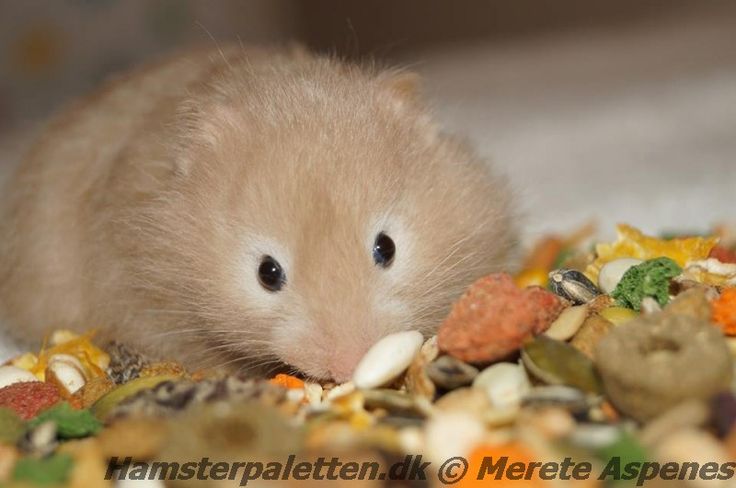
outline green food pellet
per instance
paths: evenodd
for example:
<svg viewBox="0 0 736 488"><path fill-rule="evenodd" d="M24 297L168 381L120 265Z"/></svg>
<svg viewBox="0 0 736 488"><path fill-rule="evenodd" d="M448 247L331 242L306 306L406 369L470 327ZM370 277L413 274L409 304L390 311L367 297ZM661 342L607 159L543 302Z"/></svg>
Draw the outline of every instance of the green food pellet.
<svg viewBox="0 0 736 488"><path fill-rule="evenodd" d="M4 407L0 407L0 443L14 444L18 440L25 430L24 423L22 419L12 410Z"/></svg>
<svg viewBox="0 0 736 488"><path fill-rule="evenodd" d="M614 482L618 486L634 486L630 481L623 481L623 468L634 463L643 463L648 461L649 457L643 446L631 435L622 431L616 440L610 444L597 449L596 455L606 466L602 472L606 472L606 480Z"/></svg>
<svg viewBox="0 0 736 488"><path fill-rule="evenodd" d="M639 311L644 297L652 297L662 306L666 305L669 300L670 279L679 275L683 271L671 258L661 257L646 261L636 266L631 267L623 276L611 295L619 305Z"/></svg>
<svg viewBox="0 0 736 488"><path fill-rule="evenodd" d="M101 429L102 425L100 421L88 410L79 410L72 408L67 402L63 402L55 406L42 412L35 418L29 422L30 427L34 427L48 421L53 421L57 427L57 433L60 438L74 438L85 437L96 433Z"/></svg>
<svg viewBox="0 0 736 488"><path fill-rule="evenodd" d="M73 460L71 456L64 454L56 454L46 458L24 457L17 461L14 467L12 478L15 481L23 481L38 485L44 485L61 484L66 482L69 476L73 464Z"/></svg>

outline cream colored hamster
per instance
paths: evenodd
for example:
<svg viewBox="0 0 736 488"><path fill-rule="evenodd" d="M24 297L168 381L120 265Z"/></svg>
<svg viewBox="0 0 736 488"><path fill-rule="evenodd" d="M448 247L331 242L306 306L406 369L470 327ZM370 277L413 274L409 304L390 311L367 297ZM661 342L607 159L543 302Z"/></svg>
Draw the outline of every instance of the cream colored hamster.
<svg viewBox="0 0 736 488"><path fill-rule="evenodd" d="M190 366L233 366L261 371L284 363L314 378L347 379L364 352L382 336L409 328L432 334L454 300L473 279L504 266L515 235L508 185L461 143L442 133L418 99L414 74L351 64L294 50L237 48L193 51L112 80L56 117L22 163L2 195L2 252L0 256L0 312L17 336L40 338L52 328L100 329L103 336L131 343L155 355L175 357Z"/></svg>

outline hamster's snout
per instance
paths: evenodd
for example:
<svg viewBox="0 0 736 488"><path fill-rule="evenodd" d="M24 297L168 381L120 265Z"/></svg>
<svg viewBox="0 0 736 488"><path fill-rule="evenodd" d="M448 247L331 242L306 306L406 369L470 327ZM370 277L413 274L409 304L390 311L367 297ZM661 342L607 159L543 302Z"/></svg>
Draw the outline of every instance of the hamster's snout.
<svg viewBox="0 0 736 488"><path fill-rule="evenodd" d="M343 348L335 350L331 352L327 361L327 371L330 377L339 384L350 380L358 363L372 344L366 344L360 343L351 348Z"/></svg>

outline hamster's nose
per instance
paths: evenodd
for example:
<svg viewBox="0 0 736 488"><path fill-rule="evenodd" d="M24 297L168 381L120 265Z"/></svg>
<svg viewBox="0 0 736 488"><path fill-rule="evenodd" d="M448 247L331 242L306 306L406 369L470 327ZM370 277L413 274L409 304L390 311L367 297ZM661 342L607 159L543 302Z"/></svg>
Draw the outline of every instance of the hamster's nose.
<svg viewBox="0 0 736 488"><path fill-rule="evenodd" d="M328 363L328 371L333 380L338 383L342 383L350 380L357 365L360 360L368 348L360 348L360 350L334 351L334 352Z"/></svg>

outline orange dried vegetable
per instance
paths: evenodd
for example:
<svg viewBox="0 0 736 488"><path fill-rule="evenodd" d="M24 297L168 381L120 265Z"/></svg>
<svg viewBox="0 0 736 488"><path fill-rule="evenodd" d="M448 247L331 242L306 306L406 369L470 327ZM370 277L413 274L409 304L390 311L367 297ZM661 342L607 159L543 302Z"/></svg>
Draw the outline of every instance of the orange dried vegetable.
<svg viewBox="0 0 736 488"><path fill-rule="evenodd" d="M736 288L726 288L721 294L719 298L712 303L712 320L721 327L726 335L732 336L736 336Z"/></svg>
<svg viewBox="0 0 736 488"><path fill-rule="evenodd" d="M537 286L546 287L548 282L548 274L553 264L563 248L563 240L556 236L547 236L539 241L532 250L525 261L521 271L514 278L515 283L522 288L529 286Z"/></svg>
<svg viewBox="0 0 736 488"><path fill-rule="evenodd" d="M291 389L304 389L304 382L300 379L294 376L289 375L285 374L277 374L276 376L269 380L270 383L284 388Z"/></svg>
<svg viewBox="0 0 736 488"><path fill-rule="evenodd" d="M539 269L546 270L552 267L555 261L563 248L564 244L563 240L556 236L548 236L539 241L535 246L524 263L523 269Z"/></svg>
<svg viewBox="0 0 736 488"><path fill-rule="evenodd" d="M507 444L495 445L480 445L473 450L468 457L468 472L456 486L460 488L478 488L491 486L501 488L507 487L534 488L549 486L550 482L542 480L536 472L529 479L513 480L503 478L497 481L494 475L485 475L483 479L477 480L485 459L492 459L495 464L499 458L508 457L506 466L516 463L522 463L525 467L535 460L533 453L525 446L518 442L512 442Z"/></svg>

